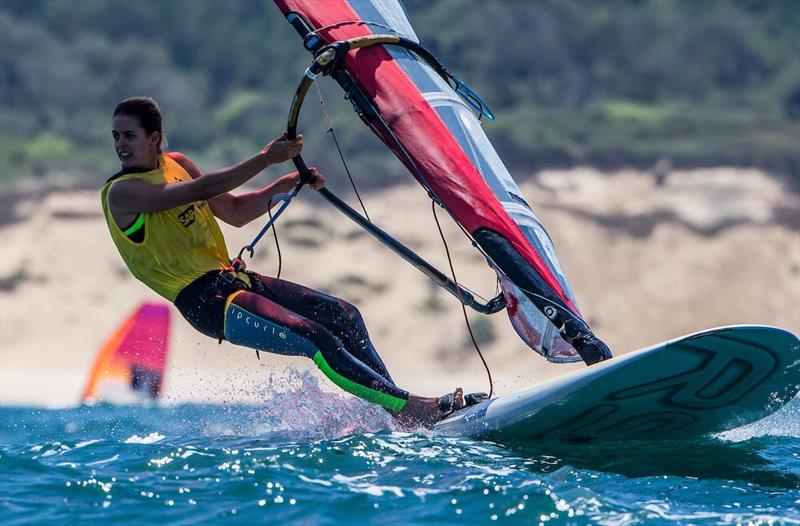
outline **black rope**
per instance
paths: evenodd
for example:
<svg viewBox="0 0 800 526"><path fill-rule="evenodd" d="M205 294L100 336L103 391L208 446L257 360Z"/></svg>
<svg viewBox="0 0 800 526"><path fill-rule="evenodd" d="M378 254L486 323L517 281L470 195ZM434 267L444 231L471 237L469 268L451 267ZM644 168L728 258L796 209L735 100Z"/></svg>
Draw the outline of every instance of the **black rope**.
<svg viewBox="0 0 800 526"><path fill-rule="evenodd" d="M326 133L330 133L343 165L352 187L363 211L366 218L371 224L371 221L364 204L358 191L337 139L336 140L333 123L326 110L325 102L318 84L315 84L318 94L322 110L328 125Z"/></svg>
<svg viewBox="0 0 800 526"><path fill-rule="evenodd" d="M352 187L364 213L367 220L371 222L370 218L363 202L352 177L342 152L340 148L334 132L334 128L332 127L327 130L327 133L330 133L338 152Z"/></svg>
<svg viewBox="0 0 800 526"><path fill-rule="evenodd" d="M466 307L463 302L463 298L460 298L462 310L467 328L476 351L479 357L482 362L487 374L489 383L489 399L493 394L493 381L490 369L483 355L477 342L471 327L466 310ZM459 296L461 296L460 290L455 272L447 243L436 213L436 202L432 200L432 212L444 246L448 260L454 283L456 284L456 290L459 291Z"/></svg>
<svg viewBox="0 0 800 526"><path fill-rule="evenodd" d="M282 271L282 256L281 252L275 223L273 223L271 229L272 227L278 258L278 268L276 276L276 279L280 279L281 269ZM268 214L271 221L272 219L271 208L273 203L271 201L268 210Z"/></svg>
<svg viewBox="0 0 800 526"><path fill-rule="evenodd" d="M282 268L282 256L280 248L276 225L274 222L271 226L273 233L275 243L278 257L278 268L276 276L276 279L280 279L280 276ZM272 219L271 209L273 204L271 199L267 212L271 221ZM258 360L260 360L260 355L259 350L256 349L255 352Z"/></svg>

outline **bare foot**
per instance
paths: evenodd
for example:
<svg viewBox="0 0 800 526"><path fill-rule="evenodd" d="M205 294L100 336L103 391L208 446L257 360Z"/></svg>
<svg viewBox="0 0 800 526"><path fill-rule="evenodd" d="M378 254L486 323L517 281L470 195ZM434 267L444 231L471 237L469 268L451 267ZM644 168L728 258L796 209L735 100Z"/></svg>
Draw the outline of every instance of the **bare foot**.
<svg viewBox="0 0 800 526"><path fill-rule="evenodd" d="M465 404L463 389L459 387L452 393L439 398L410 395L404 408L394 415L397 420L403 427L414 428L422 426L428 428L432 428L435 423L457 410L464 408Z"/></svg>

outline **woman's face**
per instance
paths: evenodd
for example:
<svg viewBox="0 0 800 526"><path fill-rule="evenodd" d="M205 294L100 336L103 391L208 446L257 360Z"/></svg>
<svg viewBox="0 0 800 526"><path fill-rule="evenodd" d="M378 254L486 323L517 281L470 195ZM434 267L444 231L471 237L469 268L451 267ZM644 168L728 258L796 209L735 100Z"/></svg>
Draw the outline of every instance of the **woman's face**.
<svg viewBox="0 0 800 526"><path fill-rule="evenodd" d="M139 167L144 168L156 168L158 163L158 146L160 139L160 132L154 132L148 135L141 126L137 117L119 114L113 117L112 132L116 152L121 161L123 168Z"/></svg>

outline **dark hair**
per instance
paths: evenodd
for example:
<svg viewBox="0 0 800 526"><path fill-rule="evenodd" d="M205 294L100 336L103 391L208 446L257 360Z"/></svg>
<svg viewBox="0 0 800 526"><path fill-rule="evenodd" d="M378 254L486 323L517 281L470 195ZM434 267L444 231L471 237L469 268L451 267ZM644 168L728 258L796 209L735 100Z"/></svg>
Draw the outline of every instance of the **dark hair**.
<svg viewBox="0 0 800 526"><path fill-rule="evenodd" d="M158 131L161 137L158 146L158 152L161 153L161 149L167 145L166 136L162 128L162 116L161 111L156 101L149 97L139 96L125 99L116 106L114 111L113 116L124 115L136 117L142 127L148 135Z"/></svg>

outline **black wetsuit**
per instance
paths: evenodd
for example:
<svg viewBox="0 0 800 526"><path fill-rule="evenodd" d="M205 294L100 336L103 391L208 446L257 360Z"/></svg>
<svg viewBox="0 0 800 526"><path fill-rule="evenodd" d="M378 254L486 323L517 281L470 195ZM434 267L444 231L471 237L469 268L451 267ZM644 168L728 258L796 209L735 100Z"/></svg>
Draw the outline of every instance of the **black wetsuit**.
<svg viewBox="0 0 800 526"><path fill-rule="evenodd" d="M174 304L191 325L208 336L268 352L312 358L325 375L346 391L396 412L404 407L409 393L397 387L371 343L365 324L357 308L345 301L288 281L264 276L248 271L245 278L226 282L217 270L202 276L184 288L177 297Z"/></svg>

